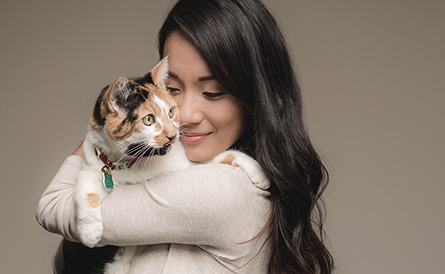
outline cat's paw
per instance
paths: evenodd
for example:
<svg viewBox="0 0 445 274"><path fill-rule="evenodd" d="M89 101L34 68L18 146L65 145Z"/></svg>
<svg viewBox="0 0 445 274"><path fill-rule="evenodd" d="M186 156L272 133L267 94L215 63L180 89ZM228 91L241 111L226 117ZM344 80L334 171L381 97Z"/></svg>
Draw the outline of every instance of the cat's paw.
<svg viewBox="0 0 445 274"><path fill-rule="evenodd" d="M85 223L80 223L78 226L78 232L80 240L85 246L92 248L96 246L96 245L101 239L103 231L103 227L102 222L95 221L97 222Z"/></svg>
<svg viewBox="0 0 445 274"><path fill-rule="evenodd" d="M259 164L257 162L247 163L238 159L235 159L232 163L233 167L238 167L242 169L250 179L253 184L257 187L264 190L268 189L270 186L270 181Z"/></svg>
<svg viewBox="0 0 445 274"><path fill-rule="evenodd" d="M252 158L243 153L236 151L225 151L214 159L220 163L230 165L236 168L240 168L249 178L255 186L259 188L264 190L270 188L270 181L263 170L259 163Z"/></svg>

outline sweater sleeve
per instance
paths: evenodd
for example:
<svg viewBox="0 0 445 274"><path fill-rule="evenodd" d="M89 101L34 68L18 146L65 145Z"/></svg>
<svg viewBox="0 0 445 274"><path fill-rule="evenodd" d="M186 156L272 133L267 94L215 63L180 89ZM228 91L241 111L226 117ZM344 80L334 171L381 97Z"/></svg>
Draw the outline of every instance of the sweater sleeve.
<svg viewBox="0 0 445 274"><path fill-rule="evenodd" d="M73 199L73 190L82 166L82 157L72 155L66 158L62 165L42 195L38 204L36 211L36 218L40 225L48 231L55 233L60 234L70 241L78 242L77 231L75 220L75 211Z"/></svg>
<svg viewBox="0 0 445 274"><path fill-rule="evenodd" d="M225 246L248 241L258 234L265 225L269 216L270 204L268 198L268 192L255 187L243 172L230 166L219 164L209 164L196 166L185 170L158 177L146 183L121 187L112 192L104 201L102 210L104 227L103 244L130 245L167 243L174 243L216 246Z"/></svg>
<svg viewBox="0 0 445 274"><path fill-rule="evenodd" d="M266 224L270 213L269 193L254 186L244 172L227 165L217 164L196 165L185 170L157 177L147 182L115 188L102 202L102 209L104 232L100 245L116 245L120 246L171 243L188 244L229 249L234 248L240 243L248 241L255 237ZM50 231L61 234L69 240L77 240L77 231L75 227L75 214L72 193L80 168L80 163L69 157L65 162L43 195L37 211L37 218L42 226ZM76 161L75 165L70 161Z"/></svg>

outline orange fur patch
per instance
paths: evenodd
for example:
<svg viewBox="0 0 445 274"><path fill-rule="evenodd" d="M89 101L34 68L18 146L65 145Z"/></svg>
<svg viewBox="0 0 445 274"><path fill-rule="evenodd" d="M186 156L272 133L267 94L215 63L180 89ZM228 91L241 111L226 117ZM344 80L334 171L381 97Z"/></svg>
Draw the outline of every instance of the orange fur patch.
<svg viewBox="0 0 445 274"><path fill-rule="evenodd" d="M92 130L99 131L101 130L103 126L102 126L98 124L97 123L95 120L93 116L90 119L89 123Z"/></svg>
<svg viewBox="0 0 445 274"><path fill-rule="evenodd" d="M133 123L127 122L121 126L121 124L124 119L125 118L120 117L117 112L115 112L107 116L107 119L106 128L110 137L114 140L122 140L130 136L134 131L134 129L137 124L138 123ZM122 127L118 131L116 130L120 127Z"/></svg>
<svg viewBox="0 0 445 274"><path fill-rule="evenodd" d="M87 194L88 198L87 196L87 201L89 205L93 208L98 208L96 207L100 206L100 200L98 195L93 193L91 193Z"/></svg>
<svg viewBox="0 0 445 274"><path fill-rule="evenodd" d="M219 163L230 165L232 165L232 162L237 158L231 154L226 155L225 158Z"/></svg>

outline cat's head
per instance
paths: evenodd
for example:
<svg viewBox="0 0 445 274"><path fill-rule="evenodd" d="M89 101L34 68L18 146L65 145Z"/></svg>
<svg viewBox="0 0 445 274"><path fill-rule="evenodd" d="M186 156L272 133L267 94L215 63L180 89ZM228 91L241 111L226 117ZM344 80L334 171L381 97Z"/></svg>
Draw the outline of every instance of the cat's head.
<svg viewBox="0 0 445 274"><path fill-rule="evenodd" d="M162 155L166 153L172 143L177 140L179 132L179 126L178 107L167 90L165 84L168 73L168 61L165 57L161 62L152 69L150 73L141 78L129 79L122 77L117 78L112 84L103 90L96 103L94 113L90 120L90 129L96 132L102 136L102 149L110 151L118 157L122 157L122 153L131 156L141 156Z"/></svg>

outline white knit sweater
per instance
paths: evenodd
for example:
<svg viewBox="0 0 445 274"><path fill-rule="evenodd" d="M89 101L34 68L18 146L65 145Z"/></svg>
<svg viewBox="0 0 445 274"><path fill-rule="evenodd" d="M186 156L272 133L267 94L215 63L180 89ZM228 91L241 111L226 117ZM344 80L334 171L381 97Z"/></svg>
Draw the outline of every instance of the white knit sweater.
<svg viewBox="0 0 445 274"><path fill-rule="evenodd" d="M271 252L269 226L258 236L266 225L270 214L271 204L268 198L269 192L255 187L243 172L230 166L219 164L196 165L186 170L158 177L144 183L118 187L102 202L102 209L104 232L100 245L146 245L131 263L131 273L186 273L267 273ZM70 241L78 241L73 200L73 188L80 170L82 158L77 156L70 156L65 161L43 194L37 208L36 217L39 223L48 231L60 234Z"/></svg>

